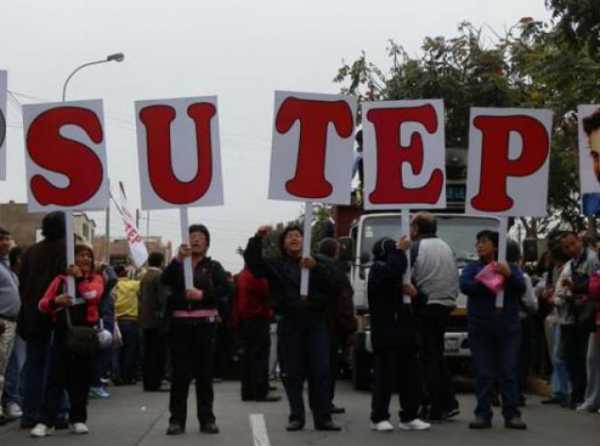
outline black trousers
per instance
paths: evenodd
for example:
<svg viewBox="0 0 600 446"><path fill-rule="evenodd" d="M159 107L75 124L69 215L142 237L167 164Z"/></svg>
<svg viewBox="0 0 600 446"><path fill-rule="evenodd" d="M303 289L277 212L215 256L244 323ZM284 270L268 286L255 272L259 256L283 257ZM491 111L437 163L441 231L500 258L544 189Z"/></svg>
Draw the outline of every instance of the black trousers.
<svg viewBox="0 0 600 446"><path fill-rule="evenodd" d="M394 389L398 389L401 410L399 414L401 422L408 422L414 420L417 416L420 400L420 390L418 372L418 362L416 348L379 351L374 354L374 383L371 406L371 421L375 423L390 419L389 406Z"/></svg>
<svg viewBox="0 0 600 446"><path fill-rule="evenodd" d="M143 384L144 390L151 391L158 390L160 386L165 374L167 350L167 338L162 328L149 328L144 330L143 338L144 342Z"/></svg>
<svg viewBox="0 0 600 446"><path fill-rule="evenodd" d="M242 320L240 324L240 341L242 350L241 363L241 394L242 400L252 400L264 398L267 396L269 386L268 377L269 372L270 338L270 321L263 319L253 319L251 320Z"/></svg>
<svg viewBox="0 0 600 446"><path fill-rule="evenodd" d="M308 380L308 388L309 402L315 425L319 425L331 419L329 394L330 388L330 368L329 364L330 346L329 334L325 321L315 315L303 316L296 317L283 317L278 324L278 356L281 369L281 376L286 392L290 408L289 420L305 421L305 412L303 396L304 381Z"/></svg>
<svg viewBox="0 0 600 446"><path fill-rule="evenodd" d="M459 407L456 399L451 377L444 354L444 336L452 308L437 304L430 304L423 307L420 312L420 320L422 344L423 364L425 379L425 386L430 406L429 416L433 418L439 418L443 413Z"/></svg>
<svg viewBox="0 0 600 446"><path fill-rule="evenodd" d="M212 384L215 339L216 333L216 324L205 319L173 319L169 337L169 345L171 357L172 371L170 397L170 422L185 426L187 415L187 403L190 384L193 378L195 382L197 408L197 417L201 425L215 421L213 410L214 393Z"/></svg>
<svg viewBox="0 0 600 446"><path fill-rule="evenodd" d="M69 423L85 423L87 419L87 406L89 389L95 374L95 358L76 356L66 349L65 334L56 331L51 349L50 361L45 393L41 411L41 422L50 427L55 425L58 411L66 388L70 404L69 417Z"/></svg>
<svg viewBox="0 0 600 446"><path fill-rule="evenodd" d="M330 403L331 409L333 409L335 405L334 403L336 386L336 382L338 375L339 371L340 353L340 349L345 345L344 338L333 333L330 334L331 339L330 354Z"/></svg>
<svg viewBox="0 0 600 446"><path fill-rule="evenodd" d="M585 391L587 384L586 358L587 352L587 343L586 339L589 339L589 331L577 326L575 323L570 325L561 325L561 346L571 385L571 401L574 403L580 403L584 401Z"/></svg>

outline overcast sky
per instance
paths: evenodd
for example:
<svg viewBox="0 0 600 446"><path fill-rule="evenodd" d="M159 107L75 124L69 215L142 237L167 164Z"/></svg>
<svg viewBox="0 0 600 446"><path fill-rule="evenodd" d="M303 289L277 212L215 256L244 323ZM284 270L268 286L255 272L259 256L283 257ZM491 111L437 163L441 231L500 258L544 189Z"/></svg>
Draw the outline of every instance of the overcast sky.
<svg viewBox="0 0 600 446"><path fill-rule="evenodd" d="M218 95L225 196L225 206L218 208L197 208L190 211L190 222L204 222L212 232L211 255L235 272L243 265L235 251L260 224L291 220L300 214L301 207L298 203L267 200L274 90L337 93L339 86L331 82L343 60L352 61L364 50L369 60L387 68L386 47L388 39L393 39L416 56L424 36L455 35L457 24L464 20L502 32L524 16L548 19L543 0L434 0L404 1L307 0L294 2L277 0L165 1L104 0L100 2L56 0L51 1L3 0L0 19L1 68L9 71L8 87L22 103L43 102L60 100L62 84L73 68L85 62L103 58L110 53L124 52L125 62L105 64L82 71L70 83L68 96L71 100L102 98L104 103L109 170L111 182L124 181L133 208L140 206L133 101L140 99ZM8 180L0 185L0 202L12 200L23 202L26 198L22 123L20 105L9 95L8 130ZM150 215L150 233L179 243L179 221L177 211L155 211ZM123 236L122 226L114 212L111 226L112 236ZM104 215L95 213L99 233L104 232ZM142 220L141 231L146 234L146 223Z"/></svg>

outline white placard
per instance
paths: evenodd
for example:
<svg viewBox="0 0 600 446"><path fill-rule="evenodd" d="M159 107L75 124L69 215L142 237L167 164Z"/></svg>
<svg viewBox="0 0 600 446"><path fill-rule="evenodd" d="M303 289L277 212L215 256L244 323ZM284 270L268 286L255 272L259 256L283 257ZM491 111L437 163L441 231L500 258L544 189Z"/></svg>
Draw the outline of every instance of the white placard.
<svg viewBox="0 0 600 446"><path fill-rule="evenodd" d="M185 206L218 206L224 204L222 179L217 96L136 101L135 106L139 162L140 185L143 209L161 209Z"/></svg>
<svg viewBox="0 0 600 446"><path fill-rule="evenodd" d="M468 167L465 212L472 215L521 216L545 216L547 212L549 165L552 119L551 110L502 108L471 108L469 135Z"/></svg>
<svg viewBox="0 0 600 446"><path fill-rule="evenodd" d="M363 127L364 191L364 209L405 209L446 208L446 198L444 105L442 100L403 100L371 102L362 104Z"/></svg>
<svg viewBox="0 0 600 446"><path fill-rule="evenodd" d="M584 214L589 215L600 215L600 105L578 105L578 112L579 159L580 182L582 201L582 209Z"/></svg>
<svg viewBox="0 0 600 446"><path fill-rule="evenodd" d="M351 180L352 172L356 100L349 96L286 92L278 90L275 94L275 103L269 193L269 198L277 200L310 201L334 204L349 204L351 196Z"/></svg>
<svg viewBox="0 0 600 446"><path fill-rule="evenodd" d="M7 160L6 145L7 123L7 72L3 70L0 70L0 181L6 180L6 166Z"/></svg>
<svg viewBox="0 0 600 446"><path fill-rule="evenodd" d="M23 105L23 118L26 154L26 174L28 197L28 211L33 212L48 212L56 210L103 210L107 207L109 198L102 100L79 101Z"/></svg>

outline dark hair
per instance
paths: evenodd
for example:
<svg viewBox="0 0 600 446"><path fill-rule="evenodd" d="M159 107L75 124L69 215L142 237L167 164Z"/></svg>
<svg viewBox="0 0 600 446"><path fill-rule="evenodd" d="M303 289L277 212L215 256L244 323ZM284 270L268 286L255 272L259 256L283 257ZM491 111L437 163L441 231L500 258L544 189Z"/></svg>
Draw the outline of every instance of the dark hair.
<svg viewBox="0 0 600 446"><path fill-rule="evenodd" d="M14 246L9 252L9 263L11 268L14 268L17 264L24 251L23 248L22 248L18 246Z"/></svg>
<svg viewBox="0 0 600 446"><path fill-rule="evenodd" d="M492 242L492 243L496 249L498 249L499 241L499 236L497 231L487 230L483 230L479 232L478 232L476 236L477 241L480 241L482 239L486 239Z"/></svg>
<svg viewBox="0 0 600 446"><path fill-rule="evenodd" d="M319 243L318 248L318 252L330 258L334 259L339 252L339 248L340 246L338 241L333 238L327 237L322 239Z"/></svg>
<svg viewBox="0 0 600 446"><path fill-rule="evenodd" d="M285 227L279 238L279 247L281 252L285 254L284 243L285 239L288 233L289 233L293 231L297 231L302 235L303 235L303 231L299 224L294 223L292 223Z"/></svg>
<svg viewBox="0 0 600 446"><path fill-rule="evenodd" d="M195 232L199 232L204 234L206 238L208 248L210 245L210 234L206 226L202 224L193 224L189 226L189 228L188 233L191 234Z"/></svg>
<svg viewBox="0 0 600 446"><path fill-rule="evenodd" d="M386 259L393 249L395 249L396 243L391 238L387 237L383 237L376 241L372 249L374 260L382 260Z"/></svg>
<svg viewBox="0 0 600 446"><path fill-rule="evenodd" d="M519 261L521 257L521 250L519 244L515 241L511 239L507 239L506 256L506 261L510 263L515 263Z"/></svg>
<svg viewBox="0 0 600 446"><path fill-rule="evenodd" d="M589 136L593 131L600 129L600 108L593 113L582 120L584 132Z"/></svg>
<svg viewBox="0 0 600 446"><path fill-rule="evenodd" d="M114 267L114 271L117 276L120 277L126 277L127 273L126 265L124 264L119 264Z"/></svg>
<svg viewBox="0 0 600 446"><path fill-rule="evenodd" d="M12 235L10 233L10 232L2 227L0 227L0 237L4 237Z"/></svg>
<svg viewBox="0 0 600 446"><path fill-rule="evenodd" d="M93 248L90 246L86 244L82 243L77 243L79 244L76 244L74 249L75 255L79 254L81 252L86 251L91 255L92 259L92 269L95 262L95 258Z"/></svg>
<svg viewBox="0 0 600 446"><path fill-rule="evenodd" d="M152 267L155 267L160 268L163 264L165 256L162 252L154 251L156 252L151 252L148 257L148 265Z"/></svg>
<svg viewBox="0 0 600 446"><path fill-rule="evenodd" d="M428 212L420 212L416 214L411 223L416 228L418 235L435 235L437 232L437 221L434 215Z"/></svg>
<svg viewBox="0 0 600 446"><path fill-rule="evenodd" d="M58 240L65 239L65 216L64 212L60 211L56 211L48 214L43 218L42 223L42 234L46 239L51 240Z"/></svg>
<svg viewBox="0 0 600 446"><path fill-rule="evenodd" d="M561 241L565 239L570 236L572 236L578 239L579 239L579 236L573 231L562 231L559 236L559 240Z"/></svg>

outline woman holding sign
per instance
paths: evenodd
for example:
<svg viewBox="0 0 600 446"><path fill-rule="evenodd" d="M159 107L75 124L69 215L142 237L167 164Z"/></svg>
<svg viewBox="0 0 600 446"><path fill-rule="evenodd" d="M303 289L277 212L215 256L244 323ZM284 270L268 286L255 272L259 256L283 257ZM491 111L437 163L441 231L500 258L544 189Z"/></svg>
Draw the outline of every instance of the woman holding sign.
<svg viewBox="0 0 600 446"><path fill-rule="evenodd" d="M502 395L503 413L506 428L515 429L526 429L526 425L521 419L521 415L518 409L519 388L518 379L518 364L521 330L519 315L521 297L526 290L526 286L522 271L515 265L496 261L498 254L498 232L486 230L477 233L476 249L480 259L468 265L463 269L460 279L460 290L468 296L468 331L475 376L475 389L477 397L477 405L475 411L475 420L468 425L472 429L490 429L492 417L491 402L494 386L499 383ZM495 302L497 292L504 288L504 306L500 309L496 308Z"/></svg>
<svg viewBox="0 0 600 446"><path fill-rule="evenodd" d="M167 435L179 435L185 432L188 393L191 380L195 379L197 406L197 414L201 432L209 434L217 434L219 430L216 424L213 409L214 396L212 383L214 350L218 315L217 302L232 292L231 286L220 263L206 256L210 243L210 233L204 225L190 225L189 230L190 245L182 244L177 255L163 272L161 281L172 288L167 305L167 312L170 322L169 344L172 363L172 378L170 394L170 409L171 415ZM184 261L185 257L191 257L193 272L193 288L187 290L184 283Z"/></svg>
<svg viewBox="0 0 600 446"><path fill-rule="evenodd" d="M49 287L39 304L39 310L43 313L51 315L55 323L54 328L52 351L42 412L41 422L36 425L31 432L32 437L44 437L52 433L57 420L57 415L63 389L67 389L70 405L69 420L71 432L75 434L87 434L87 406L89 389L93 378L95 361L99 345L96 330L90 329L99 322L99 306L104 290L104 278L94 271L94 257L92 249L86 245L75 245L75 264L68 267L67 274L56 277ZM66 286L67 276L74 277L76 285L76 297L66 295ZM78 330L81 334L82 328L96 338L74 339L74 332Z"/></svg>
<svg viewBox="0 0 600 446"><path fill-rule="evenodd" d="M267 278L272 295L275 300L276 312L282 316L278 328L278 352L283 380L290 407L288 431L298 431L304 429L305 417L303 394L304 381L308 379L309 391L309 402L313 415L315 430L338 431L342 429L332 421L331 417L329 357L330 353L330 341L326 320L326 312L329 301L339 294L340 290L335 281L335 271L326 264L311 257L302 258L303 238L302 229L296 225L290 225L281 233L280 241L281 257L265 259L262 254L262 242L272 229L267 226L261 226L254 237L250 238L244 256L247 265L256 277ZM301 266L310 269L309 289L308 296L301 296L300 289Z"/></svg>

